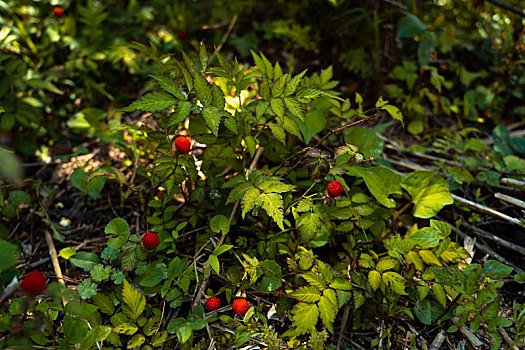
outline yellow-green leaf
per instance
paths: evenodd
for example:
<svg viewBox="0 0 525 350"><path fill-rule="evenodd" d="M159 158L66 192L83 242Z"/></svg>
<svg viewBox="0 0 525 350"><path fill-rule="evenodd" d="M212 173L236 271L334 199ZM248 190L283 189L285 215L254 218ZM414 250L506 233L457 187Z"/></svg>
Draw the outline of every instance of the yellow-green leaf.
<svg viewBox="0 0 525 350"><path fill-rule="evenodd" d="M387 270L393 269L398 264L397 260L390 258L383 258L377 263L376 267L377 271L381 273Z"/></svg>
<svg viewBox="0 0 525 350"><path fill-rule="evenodd" d="M438 266L442 266L441 262L440 261L437 257L433 251L427 250L421 250L420 249L419 254L424 262L430 264L436 265Z"/></svg>
<svg viewBox="0 0 525 350"><path fill-rule="evenodd" d="M378 272L374 270L371 270L368 275L368 279L371 286L374 291L376 291L379 287L381 283L381 274Z"/></svg>
<svg viewBox="0 0 525 350"><path fill-rule="evenodd" d="M333 322L335 318L337 311L337 300L335 291L331 289L325 289L318 303L318 307L320 312L321 319L323 323L329 332L333 333Z"/></svg>
<svg viewBox="0 0 525 350"><path fill-rule="evenodd" d="M125 279L123 281L122 298L123 296L123 309L124 313L132 319L135 320L141 315L144 310L146 305L146 301L144 296L141 292L136 289Z"/></svg>

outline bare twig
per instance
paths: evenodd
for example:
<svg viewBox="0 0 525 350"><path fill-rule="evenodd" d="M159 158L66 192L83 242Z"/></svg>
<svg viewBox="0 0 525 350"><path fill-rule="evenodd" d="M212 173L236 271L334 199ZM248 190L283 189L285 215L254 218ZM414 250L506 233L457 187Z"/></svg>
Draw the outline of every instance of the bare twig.
<svg viewBox="0 0 525 350"><path fill-rule="evenodd" d="M58 257L51 233L46 228L45 232L45 236L46 240L49 250L49 252L54 269L56 275L58 279L58 282L65 286L65 284L62 273L59 263Z"/></svg>
<svg viewBox="0 0 525 350"><path fill-rule="evenodd" d="M451 194L452 198L456 201L462 204L477 210L498 218L499 218L523 228L525 227L524 223L517 219L502 213L478 203L473 202L453 194Z"/></svg>
<svg viewBox="0 0 525 350"><path fill-rule="evenodd" d="M445 331L443 330L442 329L434 339L431 344L429 348L429 350L436 350L440 349L442 344L445 339Z"/></svg>
<svg viewBox="0 0 525 350"><path fill-rule="evenodd" d="M525 202L516 198L500 193L496 193L495 192L494 197L501 200L512 204L525 209Z"/></svg>
<svg viewBox="0 0 525 350"><path fill-rule="evenodd" d="M480 349L483 345L483 344L468 327L463 324L459 328L460 332L465 336L472 346L476 349ZM458 317L453 317L452 320L453 323L456 324L458 323L459 319Z"/></svg>
<svg viewBox="0 0 525 350"><path fill-rule="evenodd" d="M228 27L227 31L223 36L220 43L219 44L215 49L212 55L210 56L209 61L211 61L217 54L219 52L226 41L232 30L238 18L238 16L236 13L232 18Z"/></svg>
<svg viewBox="0 0 525 350"><path fill-rule="evenodd" d="M500 238L486 231L469 224L463 220L460 225L471 231L480 237L491 240L504 247L515 251L525 255L525 248L513 243Z"/></svg>

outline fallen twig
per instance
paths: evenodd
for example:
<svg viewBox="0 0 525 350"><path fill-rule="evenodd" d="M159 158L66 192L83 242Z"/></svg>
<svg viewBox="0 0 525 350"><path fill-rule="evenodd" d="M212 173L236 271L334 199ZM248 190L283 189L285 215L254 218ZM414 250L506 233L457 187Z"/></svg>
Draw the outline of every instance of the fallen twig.
<svg viewBox="0 0 525 350"><path fill-rule="evenodd" d="M495 193L494 197L501 200L512 204L525 209L525 202L516 198L500 193Z"/></svg>
<svg viewBox="0 0 525 350"><path fill-rule="evenodd" d="M445 334L446 334L444 330L441 330L438 334L434 339L431 344L429 348L429 350L436 350L440 349L441 346L445 339Z"/></svg>
<svg viewBox="0 0 525 350"><path fill-rule="evenodd" d="M487 207L483 205L463 198L458 196L451 193L452 198L456 201L467 206L478 210L485 213L501 219L524 228L525 228L524 223L517 219Z"/></svg>
<svg viewBox="0 0 525 350"><path fill-rule="evenodd" d="M462 220L461 225L474 233L478 236L495 242L500 245L504 247L515 251L525 255L525 248L520 246L516 244L500 238L486 231L476 227Z"/></svg>
<svg viewBox="0 0 525 350"><path fill-rule="evenodd" d="M483 344L468 327L463 324L459 328L460 332L465 336L472 346L476 349L480 349L483 345ZM452 320L453 323L456 324L458 323L459 319L458 317L453 317Z"/></svg>

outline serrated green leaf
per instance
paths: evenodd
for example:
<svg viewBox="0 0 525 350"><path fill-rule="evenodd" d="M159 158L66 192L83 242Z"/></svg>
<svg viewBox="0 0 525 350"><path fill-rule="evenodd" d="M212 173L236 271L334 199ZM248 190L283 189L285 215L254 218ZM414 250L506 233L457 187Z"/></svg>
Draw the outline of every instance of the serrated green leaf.
<svg viewBox="0 0 525 350"><path fill-rule="evenodd" d="M296 94L296 98L300 100L302 102L310 102L318 98L322 93L322 91L318 89L312 88L306 88L301 90Z"/></svg>
<svg viewBox="0 0 525 350"><path fill-rule="evenodd" d="M450 194L446 181L438 175L430 171L417 171L412 173L404 179L401 185L412 197L412 201L414 204L414 208L413 215L422 218L429 218L435 216L445 205L452 204L453 200Z"/></svg>
<svg viewBox="0 0 525 350"><path fill-rule="evenodd" d="M284 219L283 210L283 204L282 195L275 193L260 193L256 198L256 206L261 207L266 211L269 216L273 219L282 230L284 230L283 219Z"/></svg>
<svg viewBox="0 0 525 350"><path fill-rule="evenodd" d="M298 335L315 332L315 327L318 321L319 317L319 311L317 306L318 305L304 302L295 305L291 310L293 326L297 327L294 332L294 333Z"/></svg>
<svg viewBox="0 0 525 350"><path fill-rule="evenodd" d="M86 335L82 342L80 350L87 350L92 348L96 343L104 341L111 333L111 327L107 326L98 325L88 330Z"/></svg>
<svg viewBox="0 0 525 350"><path fill-rule="evenodd" d="M250 211L256 207L256 201L260 193L260 191L256 188L252 187L246 189L244 194L242 198L241 205L242 211L241 213L244 220L246 213Z"/></svg>
<svg viewBox="0 0 525 350"><path fill-rule="evenodd" d="M211 107L205 107L202 112L202 114L205 120L207 125L215 136L217 137L218 135L219 128L220 124L221 116L220 110L213 106L209 106Z"/></svg>
<svg viewBox="0 0 525 350"><path fill-rule="evenodd" d="M270 105L271 109L276 116L280 118L283 118L284 116L284 107L283 100L279 98L272 98L270 101Z"/></svg>
<svg viewBox="0 0 525 350"><path fill-rule="evenodd" d="M259 189L266 193L282 193L291 191L295 189L295 185L288 184L281 182L279 178L273 177L267 177L267 180L263 181L262 183L258 183L257 186Z"/></svg>
<svg viewBox="0 0 525 350"><path fill-rule="evenodd" d="M440 261L437 257L433 251L429 250L421 250L420 249L419 254L424 262L428 264L434 264L432 265L442 266L441 262Z"/></svg>
<svg viewBox="0 0 525 350"><path fill-rule="evenodd" d="M483 266L483 271L487 277L495 279L499 279L508 277L508 276L514 269L511 267L499 262L495 260L488 260Z"/></svg>
<svg viewBox="0 0 525 350"><path fill-rule="evenodd" d="M258 100L256 108L256 118L259 119L265 114L269 106L269 102L267 101L262 100Z"/></svg>
<svg viewBox="0 0 525 350"><path fill-rule="evenodd" d="M193 82L197 97L197 99L201 102L203 106L207 107L211 105L212 101L212 92L210 86L210 85L206 79L200 74L195 74Z"/></svg>
<svg viewBox="0 0 525 350"><path fill-rule="evenodd" d="M291 293L291 296L301 301L310 303L312 302L316 302L320 299L321 295L321 293L319 289L313 286L302 286L304 287L300 287L296 290Z"/></svg>
<svg viewBox="0 0 525 350"><path fill-rule="evenodd" d="M260 57L260 56L256 54L253 50L250 50L251 53L254 60L255 65L258 67L261 72L261 73L266 74L266 67L263 61Z"/></svg>
<svg viewBox="0 0 525 350"><path fill-rule="evenodd" d="M305 70L291 79L288 84L286 84L284 91L284 96L289 96L293 94L296 90L300 83L302 78L305 74L307 70L306 68Z"/></svg>
<svg viewBox="0 0 525 350"><path fill-rule="evenodd" d="M396 293L402 295L408 295L405 291L405 281L403 277L397 273L395 272L388 271L383 274L382 277L383 282L387 285Z"/></svg>
<svg viewBox="0 0 525 350"><path fill-rule="evenodd" d="M313 202L309 199L301 199L298 203L296 209L296 211L300 213L310 211L313 209Z"/></svg>
<svg viewBox="0 0 525 350"><path fill-rule="evenodd" d="M371 270L368 275L368 279L371 286L374 291L376 291L379 287L381 283L381 274L378 272L374 270Z"/></svg>
<svg viewBox="0 0 525 350"><path fill-rule="evenodd" d="M138 329L139 328L135 325L130 323L121 323L113 328L113 331L116 333L120 334L131 335L135 334Z"/></svg>
<svg viewBox="0 0 525 350"><path fill-rule="evenodd" d="M120 218L115 218L108 223L105 228L105 234L113 234L118 236L115 238L110 238L108 241L108 247L114 249L118 249L124 245L127 241L129 237L130 232L128 223L124 219Z"/></svg>
<svg viewBox="0 0 525 350"><path fill-rule="evenodd" d="M151 345L155 347L160 347L166 341L168 332L164 330L154 334L151 339Z"/></svg>
<svg viewBox="0 0 525 350"><path fill-rule="evenodd" d="M286 145L286 133L284 129L281 124L277 123L271 123L269 126L271 130L273 136L280 142L284 145Z"/></svg>
<svg viewBox="0 0 525 350"><path fill-rule="evenodd" d="M225 99L224 94L220 87L214 83L212 86L213 94L213 105L221 111L224 110L225 106Z"/></svg>
<svg viewBox="0 0 525 350"><path fill-rule="evenodd" d="M352 285L351 282L344 278L340 277L338 277L331 282L329 286L331 288L339 290L350 290L352 289Z"/></svg>
<svg viewBox="0 0 525 350"><path fill-rule="evenodd" d="M93 304L97 306L101 312L102 312L108 315L112 315L113 314L115 309L112 300L107 295L99 293L93 297L92 298Z"/></svg>
<svg viewBox="0 0 525 350"><path fill-rule="evenodd" d="M317 213L313 212L308 212L303 214L296 219L296 225L299 231L299 235L302 242L308 242L312 240L316 235L320 228L322 224L321 218Z"/></svg>
<svg viewBox="0 0 525 350"><path fill-rule="evenodd" d="M397 260L390 258L381 258L383 259L379 260L376 266L376 270L381 273L387 270L388 270L392 269L398 265L398 264Z"/></svg>
<svg viewBox="0 0 525 350"><path fill-rule="evenodd" d="M352 292L348 291L338 290L336 290L336 292L338 303L338 308L340 308L350 301L350 300L352 296Z"/></svg>
<svg viewBox="0 0 525 350"><path fill-rule="evenodd" d="M274 81L271 91L272 96L273 98L280 97L283 93L284 88L287 80L288 75L286 73L285 75L281 75L278 79Z"/></svg>
<svg viewBox="0 0 525 350"><path fill-rule="evenodd" d="M136 289L125 279L123 281L122 297L123 299L123 310L125 314L133 320L137 320L144 310L146 305L146 300L144 296L141 292Z"/></svg>
<svg viewBox="0 0 525 350"><path fill-rule="evenodd" d="M311 272L306 272L300 275L302 276L307 282L314 286L320 288L318 289L323 289L326 285L326 283L321 275L317 273L313 272L309 271Z"/></svg>
<svg viewBox="0 0 525 350"><path fill-rule="evenodd" d="M169 120L167 126L170 127L181 122L182 122L187 118L191 111L191 103L187 101L179 101L176 107L174 112L170 114Z"/></svg>
<svg viewBox="0 0 525 350"><path fill-rule="evenodd" d="M295 99L291 97L285 97L284 100L285 104L287 108L290 112L293 115L303 121L305 120L305 117L303 109L300 103Z"/></svg>
<svg viewBox="0 0 525 350"><path fill-rule="evenodd" d="M178 82L168 77L157 75L150 75L150 77L154 78L162 89L171 94L177 98L181 100L185 100L187 97L186 92L182 91Z"/></svg>
<svg viewBox="0 0 525 350"><path fill-rule="evenodd" d="M271 63L265 56L263 53L260 53L260 56L262 61L265 68L265 73L268 77L269 79L273 79L274 77L273 67ZM260 66L259 68L261 68Z"/></svg>
<svg viewBox="0 0 525 350"><path fill-rule="evenodd" d="M208 63L208 54L205 45L203 45L201 44L199 52L199 57L202 69L205 70L206 70Z"/></svg>
<svg viewBox="0 0 525 350"><path fill-rule="evenodd" d="M385 110L391 115L393 119L401 121L402 125L404 126L403 116L399 109L395 106L391 105L385 105L380 108L380 109Z"/></svg>
<svg viewBox="0 0 525 350"><path fill-rule="evenodd" d="M176 104L178 101L176 98L169 94L164 92L152 92L143 96L129 105L128 107L121 109L121 111L128 112L136 111L138 110L148 112L154 112L162 110L170 107Z"/></svg>
<svg viewBox="0 0 525 350"><path fill-rule="evenodd" d="M318 303L318 306L320 314L321 319L323 323L329 332L333 333L333 324L337 311L337 300L335 291L331 289L325 289Z"/></svg>
<svg viewBox="0 0 525 350"><path fill-rule="evenodd" d="M254 188L252 184L247 182L244 183L240 184L236 187L232 189L228 196L228 198L226 204L229 204L234 202L243 198L248 188ZM251 208L246 211L253 209Z"/></svg>
<svg viewBox="0 0 525 350"><path fill-rule="evenodd" d="M210 227L212 231L218 233L218 232L222 232L222 236L228 233L230 229L230 224L227 218L223 215L216 215L211 219L210 223ZM227 247L229 245L223 245L223 247ZM216 253L217 256L221 253Z"/></svg>
<svg viewBox="0 0 525 350"><path fill-rule="evenodd" d="M127 348L130 349L136 348L140 348L143 343L144 345L145 340L146 340L144 336L141 334L135 334L135 335L131 337L127 344Z"/></svg>
<svg viewBox="0 0 525 350"><path fill-rule="evenodd" d="M268 80L263 78L262 82L260 83L259 90L260 95L263 100L270 100L271 95L270 94L270 88Z"/></svg>

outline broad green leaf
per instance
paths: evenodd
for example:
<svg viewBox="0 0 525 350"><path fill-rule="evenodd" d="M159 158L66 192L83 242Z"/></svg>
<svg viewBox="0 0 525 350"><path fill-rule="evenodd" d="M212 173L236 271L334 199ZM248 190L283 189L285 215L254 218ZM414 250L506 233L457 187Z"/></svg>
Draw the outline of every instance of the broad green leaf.
<svg viewBox="0 0 525 350"><path fill-rule="evenodd" d="M216 107L212 106L208 107L205 107L202 112L202 114L205 120L207 125L215 136L218 136L218 133L220 124L221 116L221 112Z"/></svg>
<svg viewBox="0 0 525 350"><path fill-rule="evenodd" d="M376 270L381 273L388 270L392 269L398 265L398 264L397 260L390 258L381 258L383 259L379 260L376 266Z"/></svg>
<svg viewBox="0 0 525 350"><path fill-rule="evenodd" d="M410 264L414 264L415 268L419 271L423 271L424 267L423 261L422 260L418 254L414 251L410 251L405 257L408 263Z"/></svg>
<svg viewBox="0 0 525 350"><path fill-rule="evenodd" d="M18 259L16 255L18 248L15 244L2 240L0 240L0 272L6 271L14 267L18 263Z"/></svg>
<svg viewBox="0 0 525 350"><path fill-rule="evenodd" d="M322 290L326 286L326 282L325 281L321 275L315 272L311 271L301 274L301 275L308 283Z"/></svg>
<svg viewBox="0 0 525 350"><path fill-rule="evenodd" d="M136 321L141 314L144 310L146 305L146 300L144 296L141 292L136 289L124 278L122 291L123 309L124 313L133 320Z"/></svg>
<svg viewBox="0 0 525 350"><path fill-rule="evenodd" d="M439 243L439 236L438 232L434 229L430 227L425 227L410 235L410 239L420 246L424 248L429 248L436 247Z"/></svg>
<svg viewBox="0 0 525 350"><path fill-rule="evenodd" d="M124 245L127 241L129 237L130 232L128 223L124 219L120 218L115 218L108 223L105 228L105 234L113 234L118 236L115 238L110 238L108 241L108 247L114 249L118 249Z"/></svg>
<svg viewBox="0 0 525 350"><path fill-rule="evenodd" d="M397 32L397 36L400 38L409 38L419 34L419 33L427 28L426 26L418 17L411 13L405 11L405 17L401 18L398 23Z"/></svg>
<svg viewBox="0 0 525 350"><path fill-rule="evenodd" d="M93 304L97 306L100 311L108 315L113 315L115 308L113 302L110 298L110 297L105 294L100 293L92 297Z"/></svg>
<svg viewBox="0 0 525 350"><path fill-rule="evenodd" d="M230 228L230 224L227 218L223 215L216 215L211 219L210 223L210 227L212 231L217 233L222 231L222 235L226 235L229 232Z"/></svg>
<svg viewBox="0 0 525 350"><path fill-rule="evenodd" d="M393 119L401 121L402 125L404 126L403 116L401 112L398 107L391 105L385 105L380 108L381 109L386 110L392 117Z"/></svg>
<svg viewBox="0 0 525 350"><path fill-rule="evenodd" d="M272 98L270 101L270 105L271 109L276 116L280 118L283 118L284 116L284 106L283 99L277 98Z"/></svg>
<svg viewBox="0 0 525 350"><path fill-rule="evenodd" d="M277 290L282 284L282 270L280 265L276 262L272 260L264 260L258 265L263 274L261 281L257 287L258 291L263 291L272 292Z"/></svg>
<svg viewBox="0 0 525 350"><path fill-rule="evenodd" d="M437 257L433 251L429 250L421 250L420 249L419 254L424 262L428 264L434 264L432 265L442 266L441 262L440 261Z"/></svg>
<svg viewBox="0 0 525 350"><path fill-rule="evenodd" d="M140 285L146 287L153 287L159 285L162 280L165 279L165 267L164 269L159 267L155 267L150 269L142 276L141 282L140 280Z"/></svg>
<svg viewBox="0 0 525 350"><path fill-rule="evenodd" d="M416 171L407 176L400 185L411 195L414 206L413 215L420 218L429 218L435 216L445 205L452 204L453 200L449 192L448 186L445 180L431 171Z"/></svg>
<svg viewBox="0 0 525 350"><path fill-rule="evenodd" d="M446 307L446 294L443 287L441 284L434 282L432 285L432 291L437 301L444 307Z"/></svg>
<svg viewBox="0 0 525 350"><path fill-rule="evenodd" d="M488 260L483 266L483 271L487 277L495 279L500 279L508 277L509 275L513 270L513 268L499 262L495 260Z"/></svg>
<svg viewBox="0 0 525 350"><path fill-rule="evenodd" d="M381 274L378 272L374 270L371 270L368 275L368 279L371 286L374 291L376 291L379 287L381 283Z"/></svg>
<svg viewBox="0 0 525 350"><path fill-rule="evenodd" d="M197 98L202 104L203 106L207 107L211 105L212 101L212 93L210 85L206 79L199 73L197 73L194 77L194 87L196 92Z"/></svg>
<svg viewBox="0 0 525 350"><path fill-rule="evenodd" d="M441 239L443 239L449 236L451 232L451 228L449 224L448 223L437 220L431 219L430 222L430 226L438 232Z"/></svg>
<svg viewBox="0 0 525 350"><path fill-rule="evenodd" d="M96 265L100 263L100 260L98 255L94 253L86 252L79 252L69 258L72 264L78 267L88 270L92 268Z"/></svg>
<svg viewBox="0 0 525 350"><path fill-rule="evenodd" d="M318 306L320 314L321 319L323 323L329 332L333 333L333 324L338 309L337 305L337 300L335 291L331 289L325 289L318 303Z"/></svg>
<svg viewBox="0 0 525 350"><path fill-rule="evenodd" d="M319 315L319 311L317 305L315 304L303 302L295 305L291 311L292 317L293 326L297 327L296 328L294 333L298 335L315 332L315 327L318 321Z"/></svg>
<svg viewBox="0 0 525 350"><path fill-rule="evenodd" d="M291 296L300 300L300 301L307 302L316 302L320 299L321 295L321 293L319 289L313 286L302 286L304 287L300 287L296 290L291 293Z"/></svg>
<svg viewBox="0 0 525 350"><path fill-rule="evenodd" d="M414 312L415 314L422 323L426 325L430 325L432 322L431 306L429 301L426 299L417 302L414 308Z"/></svg>
<svg viewBox="0 0 525 350"><path fill-rule="evenodd" d="M345 130L344 135L345 142L358 147L360 153L362 153L365 158L371 157L376 158L380 156L383 151L384 145L384 141L379 137L374 129L366 127L356 127Z"/></svg>
<svg viewBox="0 0 525 350"><path fill-rule="evenodd" d="M129 105L128 107L121 109L121 111L130 112L138 110L148 112L154 112L166 109L176 104L178 101L176 98L169 94L164 92L152 92L143 96Z"/></svg>
<svg viewBox="0 0 525 350"><path fill-rule="evenodd" d="M390 169L383 167L375 167L369 168L353 167L352 170L362 177L371 193L378 201L381 204L388 208L394 208L396 204L394 200L387 197L392 194L402 195L402 191L401 186L402 176L395 173Z"/></svg>
<svg viewBox="0 0 525 350"><path fill-rule="evenodd" d="M127 322L123 323L122 323L114 327L113 330L114 332L120 334L131 335L135 334L138 329L139 328L135 325L131 323Z"/></svg>
<svg viewBox="0 0 525 350"><path fill-rule="evenodd" d="M154 78L157 82L161 88L168 92L177 98L181 100L185 100L187 96L185 92L181 90L180 85L174 80L170 78L164 76L156 75L150 75L150 77Z"/></svg>
<svg viewBox="0 0 525 350"><path fill-rule="evenodd" d="M305 120L304 124L300 124L300 128L305 142L307 144L309 143L311 138L318 133L323 130L326 125L326 118L322 112L322 111L316 109L308 112L305 116Z"/></svg>
<svg viewBox="0 0 525 350"><path fill-rule="evenodd" d="M273 136L280 142L285 146L286 146L286 134L285 130L281 124L277 123L271 123L269 126L271 130Z"/></svg>
<svg viewBox="0 0 525 350"><path fill-rule="evenodd" d="M217 274L220 275L220 265L218 257L216 255L210 254L208 258L208 261L210 265Z"/></svg>

